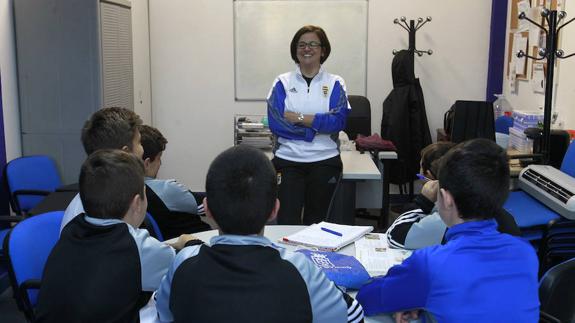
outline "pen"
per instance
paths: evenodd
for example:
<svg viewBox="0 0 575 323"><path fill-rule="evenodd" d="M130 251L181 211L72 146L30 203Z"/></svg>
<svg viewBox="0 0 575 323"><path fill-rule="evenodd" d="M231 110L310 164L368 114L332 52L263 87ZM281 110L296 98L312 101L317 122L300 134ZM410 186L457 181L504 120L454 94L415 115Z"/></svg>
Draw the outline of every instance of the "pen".
<svg viewBox="0 0 575 323"><path fill-rule="evenodd" d="M419 173L415 175L419 178L419 179L427 181L431 181L431 179L427 177L422 174Z"/></svg>
<svg viewBox="0 0 575 323"><path fill-rule="evenodd" d="M334 231L330 229L324 227L320 227L322 228L320 229L324 231L340 237L344 236L342 234L342 233Z"/></svg>

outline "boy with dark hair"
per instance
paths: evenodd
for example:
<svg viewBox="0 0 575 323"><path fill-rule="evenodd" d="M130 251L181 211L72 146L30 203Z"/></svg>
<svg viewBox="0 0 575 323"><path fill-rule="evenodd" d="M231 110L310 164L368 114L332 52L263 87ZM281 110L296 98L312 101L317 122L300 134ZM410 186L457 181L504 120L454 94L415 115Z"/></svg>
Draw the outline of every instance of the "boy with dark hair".
<svg viewBox="0 0 575 323"><path fill-rule="evenodd" d="M132 154L116 150L100 150L90 155L82 166L80 177L80 194L86 213L75 217L63 230L59 240L48 258L44 272L39 297L37 314L38 322L139 322L139 308L145 305L154 290L158 287L161 279L174 259L175 253L171 247L150 237L146 230L138 229L145 217L147 202L144 190L144 172L142 160ZM177 242L180 246L192 237L183 237Z"/></svg>
<svg viewBox="0 0 575 323"><path fill-rule="evenodd" d="M157 128L145 125L139 127L141 138L141 143L144 149L143 157L145 169L145 174L146 194L148 198L148 211L155 219L165 239L170 239L186 233L191 233L209 230L210 226L202 221L198 215L204 214L202 202L203 194L197 196L184 186L173 179L168 180L158 179L156 177L160 168L162 155L168 141Z"/></svg>
<svg viewBox="0 0 575 323"><path fill-rule="evenodd" d="M86 121L82 129L81 137L82 143L87 155L89 155L95 151L101 149L120 149L131 152L140 157L143 155L143 149L140 143L139 126L142 125L142 119L134 112L125 108L115 107L101 109L94 113L89 120Z"/></svg>
<svg viewBox="0 0 575 323"><path fill-rule="evenodd" d="M450 142L438 142L427 146L421 152L421 174L427 177L427 180L423 186L420 194L415 197L412 203L408 204L404 209L404 213L397 218L388 229L386 233L389 245L396 248L411 249L417 249L433 245L439 244L443 241L447 227L441 219L436 206L438 186L437 175L439 171L441 159L455 144ZM498 231L502 233L507 233L516 236L520 236L520 231L513 217L501 207L495 214L495 219L498 225Z"/></svg>
<svg viewBox="0 0 575 323"><path fill-rule="evenodd" d="M377 278L360 289L357 297L368 315L396 312L396 321L403 321L416 317L419 309L425 310L425 314L440 322L537 322L539 317L538 284L537 280L538 262L534 249L526 241L497 231L497 225L493 218L508 196L509 174L507 154L494 142L484 139L476 139L457 145L442 158L439 170L438 210L441 217L449 229L446 234L447 243L417 250L400 265L391 268L385 277Z"/></svg>
<svg viewBox="0 0 575 323"><path fill-rule="evenodd" d="M266 222L276 219L279 206L276 174L272 164L262 152L250 147L236 146L221 153L211 164L206 179L206 196L204 203L207 216L212 218L219 225L220 235L211 239L210 246L198 245L185 248L179 253L169 272L164 278L156 297L160 321L191 322L311 322L360 322L363 318L362 309L356 301L341 291L311 262L302 254L290 252L275 245L262 235Z"/></svg>
<svg viewBox="0 0 575 323"><path fill-rule="evenodd" d="M437 185L436 174L438 174L439 164L440 158L455 145L450 142L438 142L427 146L421 151L420 173L430 179L423 186L420 194L415 197L412 202L405 206L403 213L391 224L386 233L389 245L396 248L412 249L416 249L427 246L441 243L442 238L446 228L435 208L437 192Z"/></svg>
<svg viewBox="0 0 575 323"><path fill-rule="evenodd" d="M81 137L83 146L88 155L99 149L120 149L133 154L142 159L143 149L140 143L140 133L138 127L143 123L138 115L132 111L124 108L114 107L100 109L92 115L90 119L86 121L83 128ZM84 208L79 194L77 194L67 207L61 224L60 231L75 217L84 212Z"/></svg>

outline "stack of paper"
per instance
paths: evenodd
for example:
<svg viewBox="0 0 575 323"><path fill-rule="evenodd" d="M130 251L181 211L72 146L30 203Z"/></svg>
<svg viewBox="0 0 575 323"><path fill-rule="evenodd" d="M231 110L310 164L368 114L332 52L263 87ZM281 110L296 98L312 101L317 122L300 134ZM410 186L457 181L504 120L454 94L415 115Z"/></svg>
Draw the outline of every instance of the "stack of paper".
<svg viewBox="0 0 575 323"><path fill-rule="evenodd" d="M322 222L317 224L313 224L306 228L296 233L283 238L278 242L293 245L300 245L308 247L312 247L326 251L336 251L349 244L350 244L373 230L373 226L355 226L335 224L327 222Z"/></svg>
<svg viewBox="0 0 575 323"><path fill-rule="evenodd" d="M400 264L405 259L411 255L411 251L400 249L393 249L388 246L387 240L385 234L369 234L355 242L356 257L372 277L375 276L385 275L389 269L395 265Z"/></svg>

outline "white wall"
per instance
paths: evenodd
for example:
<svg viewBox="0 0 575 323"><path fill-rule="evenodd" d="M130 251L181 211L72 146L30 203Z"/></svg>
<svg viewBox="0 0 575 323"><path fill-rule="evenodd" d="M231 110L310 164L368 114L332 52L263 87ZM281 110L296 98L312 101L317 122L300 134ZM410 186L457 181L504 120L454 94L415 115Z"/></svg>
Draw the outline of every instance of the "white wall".
<svg viewBox="0 0 575 323"><path fill-rule="evenodd" d="M202 190L208 165L218 153L233 145L233 114L265 114L265 102L234 102L233 2L228 0L149 0L152 91L152 116L154 123L165 135L169 141L160 176L178 178L193 189ZM418 49L434 49L434 55L415 58L416 74L421 80L432 135L435 139L435 129L441 127L443 114L456 99L483 100L486 87L491 1L455 0L430 1L425 0L370 0L369 5L368 40L368 97L372 105L372 132L379 132L382 102L392 89L391 73L392 49L407 49L408 33L393 23L393 19L400 16L411 18L432 16L433 20L417 32ZM291 60L287 43L285 57L277 59Z"/></svg>
<svg viewBox="0 0 575 323"><path fill-rule="evenodd" d="M143 120L147 124L153 124L152 116L151 95L151 88L150 84L151 80L150 71L150 57L148 13L148 0L131 0L132 6L132 28L133 50L134 91L134 110Z"/></svg>
<svg viewBox="0 0 575 323"><path fill-rule="evenodd" d="M13 25L13 0L0 0L0 68L2 99L5 138L6 144L6 157L8 161L21 156L21 148L20 125L18 105L17 73L16 58L16 54Z"/></svg>
<svg viewBox="0 0 575 323"><path fill-rule="evenodd" d="M564 60L559 60L558 66L555 70L554 79L556 86L553 96L553 111L558 113L558 122L551 128L560 128L560 122L563 129L575 129L575 56ZM517 80L517 92L512 94L507 77L507 64L505 64L504 85L504 93L514 109L525 110L536 110L544 106L544 102L545 98L544 94L533 93L530 82L526 80ZM575 21L560 32L561 40L559 48L564 50L567 55L575 52ZM568 14L566 21L574 17L575 11L575 6L567 0L565 9ZM506 52L505 63L508 59L508 54L509 38L506 41ZM509 3L508 12L510 12L511 0ZM510 16L508 16L507 25L509 28L509 22ZM506 34L508 35L510 31L508 28ZM528 60L529 67L532 60Z"/></svg>

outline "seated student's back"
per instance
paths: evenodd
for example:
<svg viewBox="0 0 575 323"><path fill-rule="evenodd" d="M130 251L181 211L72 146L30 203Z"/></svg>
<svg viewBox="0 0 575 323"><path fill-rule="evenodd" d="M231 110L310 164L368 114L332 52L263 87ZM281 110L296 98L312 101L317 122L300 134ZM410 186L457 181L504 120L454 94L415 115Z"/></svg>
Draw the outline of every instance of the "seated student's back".
<svg viewBox="0 0 575 323"><path fill-rule="evenodd" d="M139 308L145 305L154 290L159 286L161 279L174 259L175 253L171 247L151 238L146 230L138 229L144 218L147 204L144 192L144 175L142 162L138 157L120 150L101 150L90 155L82 167L80 178L80 194L86 213L75 217L62 231L60 239L48 258L41 285L37 315L39 322L139 322Z"/></svg>
<svg viewBox="0 0 575 323"><path fill-rule="evenodd" d="M82 129L81 141L87 156L100 149L120 149L131 153L142 159L143 149L140 140L140 134L138 129L142 122L139 116L132 111L124 108L116 107L111 107L98 110L86 121ZM60 232L75 217L80 214L84 213L84 207L79 194L75 196L66 209L60 228Z"/></svg>
<svg viewBox="0 0 575 323"><path fill-rule="evenodd" d="M201 204L204 194L191 192L187 187L173 179L164 180L156 178L162 163L163 152L166 148L168 141L158 129L147 125L141 125L139 129L141 136L141 141L144 151L143 156L145 172L146 195L148 199L148 211L155 219L165 239L170 239L181 234L191 233L210 230L210 226L203 222L199 216L203 211Z"/></svg>
<svg viewBox="0 0 575 323"><path fill-rule="evenodd" d="M405 311L422 308L439 322L537 322L539 317L538 284L537 279L538 263L535 251L529 243L511 235L498 232L495 218L508 194L509 172L506 152L493 142L485 139L476 139L457 145L442 158L439 170L437 202L439 215L448 228L446 235L446 243L417 250L401 264L391 268L386 275L375 279L361 288L357 297L368 315L398 312L403 316Z"/></svg>
<svg viewBox="0 0 575 323"><path fill-rule="evenodd" d="M293 253L275 245L262 234L267 221L275 219L279 206L276 175L270 160L261 152L251 147L237 146L224 151L211 163L206 180L206 198L204 202L206 214L220 227L220 235L211 239L210 246L199 244L183 249L177 256L172 267L163 280L156 298L160 321L191 322L267 322L281 323L314 322L362 322L364 312L356 301L341 291L311 262L303 254Z"/></svg>

